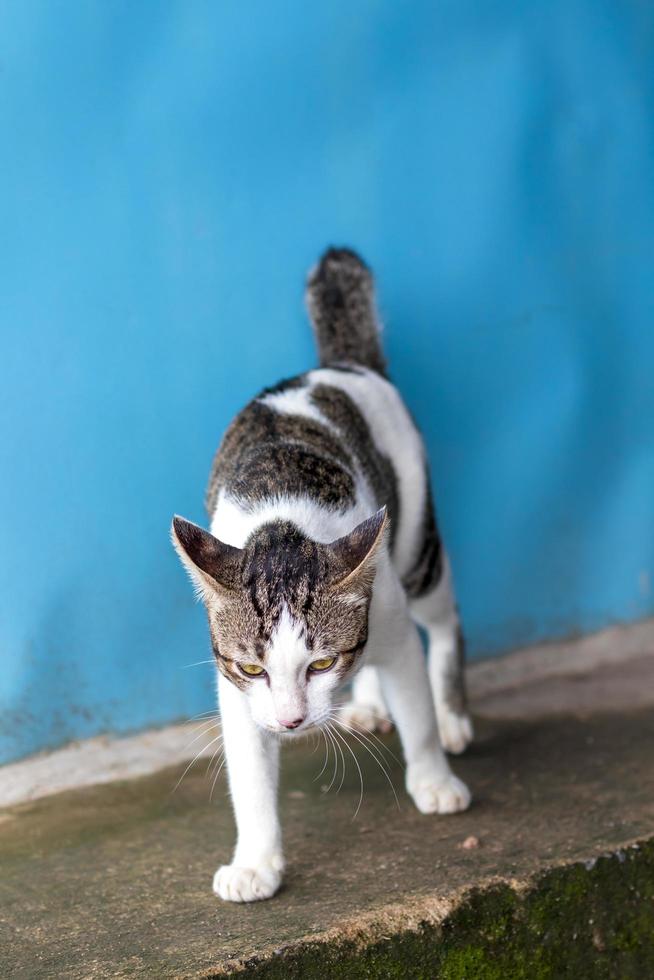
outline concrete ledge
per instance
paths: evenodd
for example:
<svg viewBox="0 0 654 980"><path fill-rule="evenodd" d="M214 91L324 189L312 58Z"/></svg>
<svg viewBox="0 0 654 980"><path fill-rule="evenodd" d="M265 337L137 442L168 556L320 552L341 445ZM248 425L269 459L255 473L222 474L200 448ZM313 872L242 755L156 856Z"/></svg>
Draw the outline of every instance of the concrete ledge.
<svg viewBox="0 0 654 980"><path fill-rule="evenodd" d="M472 663L469 672L469 687L472 699L482 699L510 689L556 677L569 677L586 675L600 668L618 667L622 663L654 655L654 618L610 627L597 632L562 641L535 645L498 658L491 658Z"/></svg>
<svg viewBox="0 0 654 980"><path fill-rule="evenodd" d="M305 743L286 752L280 795L288 864L286 886L274 900L244 907L220 903L209 890L215 866L230 859L234 831L226 788L221 777L211 802L205 762L191 769L175 792L183 765L142 777L55 795L6 809L0 819L0 976L28 980L120 977L201 978L228 976L283 978L414 978L460 980L647 978L654 976L654 711L654 659L639 657L565 679L557 675L493 694L491 712L483 718L484 698L478 701L476 744L453 766L474 790L474 804L468 812L451 817L421 817L402 790L402 772L388 752L399 753L395 736L384 737L386 761L399 798L400 810L377 763L353 744L363 771L365 797L355 821L361 785L353 764L329 791L333 759L322 776L323 751ZM618 675L622 693L649 691L649 707L607 712L607 698ZM576 699L584 704L582 715L570 708ZM536 691L540 712L532 711Z"/></svg>

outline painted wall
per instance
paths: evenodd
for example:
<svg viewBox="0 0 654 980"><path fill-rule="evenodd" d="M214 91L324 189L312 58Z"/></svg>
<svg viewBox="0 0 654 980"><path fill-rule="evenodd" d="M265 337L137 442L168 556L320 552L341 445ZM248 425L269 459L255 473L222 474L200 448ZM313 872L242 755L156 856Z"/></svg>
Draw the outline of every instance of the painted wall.
<svg viewBox="0 0 654 980"><path fill-rule="evenodd" d="M203 521L202 494L213 450L230 417L260 386L312 365L314 354L301 303L303 274L326 243L351 243L365 254L378 272L392 372L429 439L441 522L448 540L472 653L477 656L653 613L654 553L654 151L654 12L648 4L571 0L526 4L375 0L254 3L7 0L0 8L1 276L0 495L0 759L9 759L102 731L127 731L193 714L211 704L211 670L187 666L209 655L204 621L167 541L173 511Z"/></svg>

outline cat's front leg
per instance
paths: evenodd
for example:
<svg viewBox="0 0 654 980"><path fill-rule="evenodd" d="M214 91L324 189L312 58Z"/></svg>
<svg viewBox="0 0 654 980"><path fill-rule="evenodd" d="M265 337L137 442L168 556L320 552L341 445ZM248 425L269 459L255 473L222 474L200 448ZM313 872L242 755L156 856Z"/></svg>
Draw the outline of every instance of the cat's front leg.
<svg viewBox="0 0 654 980"><path fill-rule="evenodd" d="M277 811L277 791L279 760L279 744L275 738L256 725L251 716L246 696L221 675L219 683L220 705L230 789L237 828L237 843L231 864L220 867L214 876L213 891L226 901L249 902L268 898L275 894L281 884L284 867L280 829Z"/></svg>

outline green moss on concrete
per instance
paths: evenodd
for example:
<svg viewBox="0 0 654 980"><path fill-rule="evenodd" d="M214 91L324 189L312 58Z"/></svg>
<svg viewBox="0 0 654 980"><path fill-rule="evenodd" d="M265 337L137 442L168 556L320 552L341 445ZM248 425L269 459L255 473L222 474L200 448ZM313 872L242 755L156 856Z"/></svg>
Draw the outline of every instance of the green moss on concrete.
<svg viewBox="0 0 654 980"><path fill-rule="evenodd" d="M243 976L260 980L292 980L319 977L323 980L450 980L596 980L640 980L654 976L654 841L597 860L592 866L575 865L543 873L526 893L519 895L507 885L472 892L457 911L439 927L426 924L418 931L394 936L361 949L350 943L311 945L287 955L282 951L272 960L247 966Z"/></svg>

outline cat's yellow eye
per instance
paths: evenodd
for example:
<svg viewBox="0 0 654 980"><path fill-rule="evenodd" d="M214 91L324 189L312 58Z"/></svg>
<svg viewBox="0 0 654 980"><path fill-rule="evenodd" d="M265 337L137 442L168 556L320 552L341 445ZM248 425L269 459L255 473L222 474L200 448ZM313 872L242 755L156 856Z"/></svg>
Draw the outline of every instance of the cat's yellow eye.
<svg viewBox="0 0 654 980"><path fill-rule="evenodd" d="M250 663L239 663L239 667L242 672L248 676L253 677L260 676L266 672L263 667L259 665Z"/></svg>
<svg viewBox="0 0 654 980"><path fill-rule="evenodd" d="M309 668L311 671L318 672L327 671L336 661L336 656L331 656L318 659L310 663Z"/></svg>

